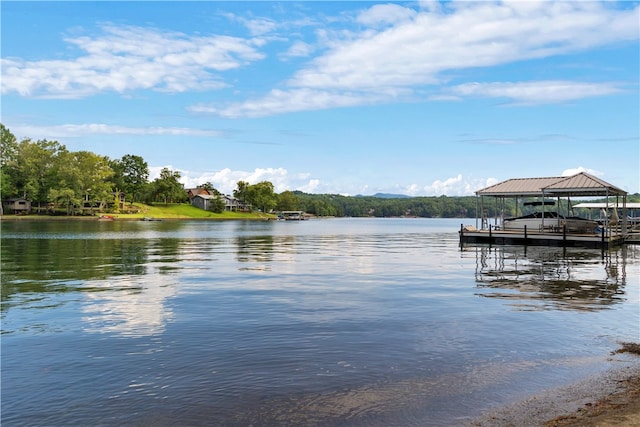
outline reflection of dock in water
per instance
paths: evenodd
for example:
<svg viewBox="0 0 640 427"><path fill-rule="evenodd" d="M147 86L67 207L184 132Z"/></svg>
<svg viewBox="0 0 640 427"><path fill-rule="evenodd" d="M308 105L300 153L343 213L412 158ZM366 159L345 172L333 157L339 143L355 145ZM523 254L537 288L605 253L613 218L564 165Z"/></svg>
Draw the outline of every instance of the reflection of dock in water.
<svg viewBox="0 0 640 427"><path fill-rule="evenodd" d="M554 248L535 246L499 246L477 245L463 248L463 253L476 253L476 271L475 275L479 296L503 299L516 308L522 310L599 310L624 301L626 278L626 259L630 251L638 250L631 246L624 246L612 251L606 251L571 248Z"/></svg>

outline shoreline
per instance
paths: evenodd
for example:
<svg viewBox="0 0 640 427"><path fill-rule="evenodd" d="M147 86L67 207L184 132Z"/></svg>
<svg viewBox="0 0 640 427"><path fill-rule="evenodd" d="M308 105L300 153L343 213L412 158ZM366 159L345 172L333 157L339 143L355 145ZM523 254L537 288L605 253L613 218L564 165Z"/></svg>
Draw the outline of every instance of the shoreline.
<svg viewBox="0 0 640 427"><path fill-rule="evenodd" d="M606 360L610 367L603 372L589 376L578 381L533 395L529 398L487 411L467 424L468 427L506 427L510 426L581 427L640 426L640 353L624 354L629 352L620 350L615 352Z"/></svg>
<svg viewBox="0 0 640 427"><path fill-rule="evenodd" d="M125 214L108 214L115 218L107 222L151 221L183 221L187 220L200 221L229 221L233 220L248 221L273 221L278 219L276 218L255 216L249 217L190 217L186 216L172 217L155 216L143 217L120 216ZM100 221L99 216L28 216L0 215L0 222L6 221L9 222L29 222L66 221Z"/></svg>
<svg viewBox="0 0 640 427"><path fill-rule="evenodd" d="M559 416L545 422L544 427L583 426L587 427L594 426L640 426L640 376L637 371L635 374L616 380L619 390L602 397L595 402L588 402L585 406L570 414Z"/></svg>

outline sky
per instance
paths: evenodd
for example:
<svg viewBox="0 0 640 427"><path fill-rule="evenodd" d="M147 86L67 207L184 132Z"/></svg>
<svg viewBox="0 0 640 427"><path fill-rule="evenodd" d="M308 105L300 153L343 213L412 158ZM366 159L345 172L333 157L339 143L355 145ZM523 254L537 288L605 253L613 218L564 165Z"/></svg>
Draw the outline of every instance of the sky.
<svg viewBox="0 0 640 427"><path fill-rule="evenodd" d="M462 196L509 178L571 175L583 170L631 193L640 193L640 1L471 1L467 2L269 1L165 1L37 2L1 1L1 122L18 138L57 140L71 151L90 151L116 160L127 154L139 155L149 164L152 180L164 166L179 173L187 189L207 182L229 195L240 180L253 184L270 180L278 193L287 190L348 195L401 194L412 196Z"/></svg>

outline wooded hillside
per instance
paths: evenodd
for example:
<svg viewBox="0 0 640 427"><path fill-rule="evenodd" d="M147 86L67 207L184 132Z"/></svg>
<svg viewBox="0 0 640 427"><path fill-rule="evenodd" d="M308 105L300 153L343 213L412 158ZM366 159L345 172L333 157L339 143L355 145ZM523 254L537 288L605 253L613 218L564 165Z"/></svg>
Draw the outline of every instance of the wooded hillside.
<svg viewBox="0 0 640 427"><path fill-rule="evenodd" d="M23 139L19 142L4 125L0 124L1 139L0 152L0 179L2 199L21 198L29 201L35 210L64 212L68 215L111 209L121 201L147 203L188 203L187 191L180 182L180 172L163 169L159 177L150 182L147 162L140 156L129 154L117 159L86 151L72 152L57 141ZM478 200L475 196L461 197L410 197L402 195L360 196L347 196L332 194L309 194L298 191L284 191L279 194L275 193L273 184L267 181L251 184L240 180L234 192L235 197L253 208L264 212L288 210L301 210L316 216L357 217L422 217L433 218L476 217ZM491 203L485 203L486 216L492 217L498 215L497 206ZM507 200L503 214L509 216L515 214L515 201ZM210 183L201 183L210 194L221 195ZM640 194L629 196L629 201L640 201Z"/></svg>

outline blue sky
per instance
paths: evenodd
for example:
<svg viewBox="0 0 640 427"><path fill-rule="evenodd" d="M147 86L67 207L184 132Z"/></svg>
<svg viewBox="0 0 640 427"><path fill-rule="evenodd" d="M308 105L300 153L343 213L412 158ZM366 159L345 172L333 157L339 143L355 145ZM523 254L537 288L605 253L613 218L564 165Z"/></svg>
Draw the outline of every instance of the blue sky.
<svg viewBox="0 0 640 427"><path fill-rule="evenodd" d="M1 122L19 138L58 140L71 151L87 150L117 159L128 153L144 157L154 176L163 166L180 171L187 188L209 181L224 193L231 193L239 181L271 181L277 191L300 190L310 193L371 194L382 192L417 196L466 195L495 182L516 177L559 176L585 170L632 193L640 192L640 28L640 3L627 1L508 2L364 2L285 1L233 2L204 1L190 2L28 2L1 1L2 18L2 91Z"/></svg>

